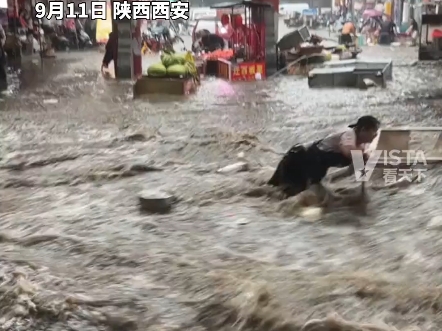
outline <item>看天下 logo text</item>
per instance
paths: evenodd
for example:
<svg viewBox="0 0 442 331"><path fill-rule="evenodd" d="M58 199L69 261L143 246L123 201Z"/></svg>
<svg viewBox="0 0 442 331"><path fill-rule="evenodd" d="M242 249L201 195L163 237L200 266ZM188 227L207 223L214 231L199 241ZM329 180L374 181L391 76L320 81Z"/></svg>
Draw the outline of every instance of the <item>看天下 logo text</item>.
<svg viewBox="0 0 442 331"><path fill-rule="evenodd" d="M379 164L387 168L383 169L383 176L386 184L392 183L404 178L410 181L420 181L425 177L424 173L427 169L421 166L428 166L424 152L419 150L391 150L387 151L377 150L371 151L368 160L364 163L364 155L362 151L358 150L351 150L352 162L354 168L356 180L362 182L369 181L376 166ZM400 165L403 166L399 169L396 167Z"/></svg>

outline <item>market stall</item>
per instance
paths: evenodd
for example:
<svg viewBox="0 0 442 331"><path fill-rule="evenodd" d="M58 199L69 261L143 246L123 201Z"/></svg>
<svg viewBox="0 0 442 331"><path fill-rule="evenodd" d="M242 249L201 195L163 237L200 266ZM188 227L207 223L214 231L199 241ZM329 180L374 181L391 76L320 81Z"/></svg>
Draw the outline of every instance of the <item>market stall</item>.
<svg viewBox="0 0 442 331"><path fill-rule="evenodd" d="M218 76L218 60L227 60L232 59L234 55L233 50L229 49L223 50L216 50L212 52L201 54L198 58L198 62L201 63L201 74L205 76Z"/></svg>
<svg viewBox="0 0 442 331"><path fill-rule="evenodd" d="M147 75L144 75L136 81L133 92L135 97L152 94L185 95L196 92L199 81L199 76L193 55L189 52L182 54L176 54L172 52L162 54L160 63L157 63L150 66L147 71Z"/></svg>
<svg viewBox="0 0 442 331"><path fill-rule="evenodd" d="M224 3L212 6L215 9L223 9L224 13L221 18L221 27L219 33L227 41L228 47L231 57L220 56L216 59L218 64L217 75L222 78L233 81L249 81L265 79L269 73L269 70L276 71L277 66L276 45L276 39L277 33L275 20L276 12L271 4L256 1L244 0L245 1ZM239 14L238 8L244 14ZM231 14L225 14L230 10Z"/></svg>

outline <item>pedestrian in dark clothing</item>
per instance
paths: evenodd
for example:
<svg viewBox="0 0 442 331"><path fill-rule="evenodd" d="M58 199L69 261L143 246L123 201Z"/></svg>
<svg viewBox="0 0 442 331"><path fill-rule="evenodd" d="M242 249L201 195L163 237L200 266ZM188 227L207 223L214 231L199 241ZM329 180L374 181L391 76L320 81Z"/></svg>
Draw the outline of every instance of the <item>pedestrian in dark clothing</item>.
<svg viewBox="0 0 442 331"><path fill-rule="evenodd" d="M4 49L4 47L6 40L6 35L4 30L1 24L0 25L0 90L3 90L7 88L7 84L6 63L6 53Z"/></svg>
<svg viewBox="0 0 442 331"><path fill-rule="evenodd" d="M107 69L110 63L114 58L116 52L117 44L117 36L115 32L111 32L109 35L109 38L105 46L105 52L102 63L102 71L104 68Z"/></svg>
<svg viewBox="0 0 442 331"><path fill-rule="evenodd" d="M395 32L396 27L395 23L390 19L387 17L385 17L381 24L381 27L379 37L379 44L382 45L390 45L392 41L394 41L395 36L396 34L396 30Z"/></svg>
<svg viewBox="0 0 442 331"><path fill-rule="evenodd" d="M415 45L418 37L419 32L419 28L418 24L414 18L412 18L410 22L410 25L406 32L406 33L411 39L412 45Z"/></svg>

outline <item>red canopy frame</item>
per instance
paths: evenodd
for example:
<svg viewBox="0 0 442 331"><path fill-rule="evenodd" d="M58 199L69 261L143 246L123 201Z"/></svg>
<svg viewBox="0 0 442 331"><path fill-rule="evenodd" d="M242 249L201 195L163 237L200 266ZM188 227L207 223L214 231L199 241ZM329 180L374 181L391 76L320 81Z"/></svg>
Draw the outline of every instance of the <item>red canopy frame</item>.
<svg viewBox="0 0 442 331"><path fill-rule="evenodd" d="M244 0L245 1L233 2L227 2L218 4L211 7L218 10L221 13L230 14L230 20L234 32L228 40L230 46L233 50L236 56L241 56L244 61L265 61L265 43L266 27L264 21L264 8L272 7L276 10L273 4L266 3L258 1ZM242 11L243 18L241 26L235 22L235 17ZM241 50L243 50L243 54L241 54ZM277 1L279 5L279 0Z"/></svg>

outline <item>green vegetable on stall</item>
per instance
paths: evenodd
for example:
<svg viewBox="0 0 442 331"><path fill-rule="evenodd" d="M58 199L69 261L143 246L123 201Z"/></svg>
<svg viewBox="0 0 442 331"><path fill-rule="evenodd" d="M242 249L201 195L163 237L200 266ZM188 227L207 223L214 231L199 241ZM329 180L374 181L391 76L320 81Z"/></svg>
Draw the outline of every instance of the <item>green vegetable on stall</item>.
<svg viewBox="0 0 442 331"><path fill-rule="evenodd" d="M170 66L178 64L184 65L186 62L184 55L174 55L164 54L161 56L161 60L164 66L167 68Z"/></svg>
<svg viewBox="0 0 442 331"><path fill-rule="evenodd" d="M175 62L171 55L167 54L163 54L161 57L162 64L167 68L168 67L174 64L175 64Z"/></svg>
<svg viewBox="0 0 442 331"><path fill-rule="evenodd" d="M167 68L167 75L170 77L175 77L186 76L188 72L188 68L184 65L178 64L174 64L176 65L172 65Z"/></svg>
<svg viewBox="0 0 442 331"><path fill-rule="evenodd" d="M165 66L161 63L150 65L147 71L148 75L148 76L155 77L165 77L167 74L167 70Z"/></svg>
<svg viewBox="0 0 442 331"><path fill-rule="evenodd" d="M174 64L180 64L184 65L186 63L185 54L174 54L176 55L172 55L172 59L173 58L175 62Z"/></svg>

